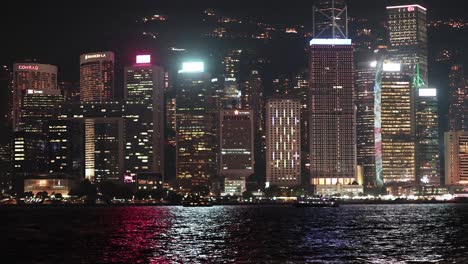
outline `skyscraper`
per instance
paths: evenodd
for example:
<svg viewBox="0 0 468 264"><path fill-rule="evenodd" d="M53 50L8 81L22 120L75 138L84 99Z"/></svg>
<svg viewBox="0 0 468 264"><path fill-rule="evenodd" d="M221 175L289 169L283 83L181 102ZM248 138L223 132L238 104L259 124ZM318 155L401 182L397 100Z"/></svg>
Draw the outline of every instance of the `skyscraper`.
<svg viewBox="0 0 468 264"><path fill-rule="evenodd" d="M10 109L12 101L11 95L13 82L13 75L10 67L6 65L0 65L0 98L4 98L0 107L0 126L12 126L11 119L11 109Z"/></svg>
<svg viewBox="0 0 468 264"><path fill-rule="evenodd" d="M240 63L242 52L242 50L234 49L233 50L229 50L226 54L223 60L223 64L224 68L225 68L224 73L227 78L236 78L238 81L240 78Z"/></svg>
<svg viewBox="0 0 468 264"><path fill-rule="evenodd" d="M215 113L213 113L209 100L212 94L210 82L211 82L210 75L204 71L204 62L186 62L182 64L182 68L178 73L176 87L176 139L177 143L176 166L176 174L177 178L184 188L191 188L197 186L207 186L212 177L216 175L217 170L216 131Z"/></svg>
<svg viewBox="0 0 468 264"><path fill-rule="evenodd" d="M163 175L164 171L164 121L163 114L164 100L163 96L164 90L164 71L159 67L152 65L150 55L140 55L136 57L136 62L133 66L125 68L125 80L126 120L125 167L125 172L131 176L143 173L157 173Z"/></svg>
<svg viewBox="0 0 468 264"><path fill-rule="evenodd" d="M313 185L333 185L337 183L344 184L352 183L355 179L356 173L356 125L353 48L350 39L313 39L310 44L310 111L309 131L310 135L310 160L311 180Z"/></svg>
<svg viewBox="0 0 468 264"><path fill-rule="evenodd" d="M441 183L440 175L439 144L439 120L438 109L437 90L434 88L419 88L416 103L416 155L416 176L418 181L423 184L438 185Z"/></svg>
<svg viewBox="0 0 468 264"><path fill-rule="evenodd" d="M29 132L34 132L41 133L46 131L47 122L58 118L59 114L59 106L64 100L63 96L59 92L58 90L54 90L51 94L46 93L49 91L28 89L26 93L22 97L22 99L19 117L18 130Z"/></svg>
<svg viewBox="0 0 468 264"><path fill-rule="evenodd" d="M266 158L267 162L266 166L267 186L292 187L301 183L301 146L300 142L301 138L300 132L301 132L300 118L301 108L300 99L288 98L282 97L273 97L269 98L266 104L266 143L267 149Z"/></svg>
<svg viewBox="0 0 468 264"><path fill-rule="evenodd" d="M449 81L449 131L460 131L468 129L468 105L465 101L468 95L468 87L466 84L464 74L464 69L462 65L453 65L450 70Z"/></svg>
<svg viewBox="0 0 468 264"><path fill-rule="evenodd" d="M11 107L12 128L16 131L19 129L24 96L26 96L30 99L29 102L33 100L32 96L56 96L61 95L57 85L57 67L52 65L32 63L15 63L13 67L13 85Z"/></svg>
<svg viewBox="0 0 468 264"><path fill-rule="evenodd" d="M265 131L265 94L260 73L256 70L251 70L248 79L242 84L242 108L246 110L252 110L253 119L254 141L255 173L258 177L257 180L264 182L263 176L261 180L258 175L265 173L265 153L266 147L265 142L266 138Z"/></svg>
<svg viewBox="0 0 468 264"><path fill-rule="evenodd" d="M428 83L428 59L427 36L427 19L426 17L427 9L419 5L402 5L400 6L387 6L388 20L388 25L390 36L390 43L391 45L390 52L394 60L401 62L405 66L405 70L412 74L416 71L416 66L420 65L421 77L424 83Z"/></svg>
<svg viewBox="0 0 468 264"><path fill-rule="evenodd" d="M254 154L253 125L253 118L251 110L221 110L219 117L219 152L220 150L219 174L225 177L225 186L238 186L235 192L225 189L225 193L240 195L245 191L245 185L247 177L254 173Z"/></svg>
<svg viewBox="0 0 468 264"><path fill-rule="evenodd" d="M109 101L110 102L91 102L69 103L62 107L61 118L79 122L83 122L84 130L83 140L84 142L84 178L94 182L98 182L111 181L115 183L123 183L125 152L125 118L132 118L132 115L126 116L126 105L122 103Z"/></svg>
<svg viewBox="0 0 468 264"><path fill-rule="evenodd" d="M412 87L411 76L401 69L401 64L396 64L388 63L383 66L383 73L381 83L381 127L382 169L383 181L386 183L411 182L415 182L415 139L414 132L415 126L414 105L412 101L414 90Z"/></svg>
<svg viewBox="0 0 468 264"><path fill-rule="evenodd" d="M356 87L357 125L357 165L361 167L364 179L364 186L376 186L375 152L374 127L375 127L374 100L374 86L376 70L376 66L369 62L362 62L357 64L356 73Z"/></svg>
<svg viewBox="0 0 468 264"><path fill-rule="evenodd" d="M446 132L444 136L445 138L445 155L446 159L445 166L445 185L468 185L468 131L452 131L450 132Z"/></svg>
<svg viewBox="0 0 468 264"><path fill-rule="evenodd" d="M54 120L47 123L46 130L47 145L46 147L48 162L48 173L64 173L70 176L73 176L75 180L79 180L83 179L84 173L84 151L83 122L80 120L63 119L65 120Z"/></svg>
<svg viewBox="0 0 468 264"><path fill-rule="evenodd" d="M84 54L80 56L80 99L84 102L90 102L88 101L99 102L110 101L114 99L115 90L114 89L115 82L114 71L114 52L99 52L95 53Z"/></svg>

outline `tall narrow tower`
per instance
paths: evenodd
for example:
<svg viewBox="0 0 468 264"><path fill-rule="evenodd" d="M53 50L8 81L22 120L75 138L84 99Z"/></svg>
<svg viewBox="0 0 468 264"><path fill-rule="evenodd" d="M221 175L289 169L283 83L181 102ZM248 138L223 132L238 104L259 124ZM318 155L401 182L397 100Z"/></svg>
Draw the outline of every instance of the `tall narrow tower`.
<svg viewBox="0 0 468 264"><path fill-rule="evenodd" d="M310 95L309 99L310 113L310 135L310 160L311 184L319 186L316 190L320 190L320 186L352 183L356 178L356 116L354 82L354 62L352 42L347 37L347 20L346 16L347 8L344 1L333 0L319 1L314 8L314 30L316 34L310 43ZM320 23L317 19L318 13L329 20L323 19Z"/></svg>

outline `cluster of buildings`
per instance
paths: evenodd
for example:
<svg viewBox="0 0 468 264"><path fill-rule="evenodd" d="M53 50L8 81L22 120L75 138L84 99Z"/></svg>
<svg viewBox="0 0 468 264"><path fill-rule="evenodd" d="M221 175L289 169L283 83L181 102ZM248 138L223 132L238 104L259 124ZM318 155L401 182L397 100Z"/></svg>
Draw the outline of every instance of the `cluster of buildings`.
<svg viewBox="0 0 468 264"><path fill-rule="evenodd" d="M274 96L265 97L264 84L259 69L249 69L248 78L240 80L242 50L230 50L223 59L224 74L212 75L207 71L203 60L182 62L177 72L171 73L152 63L151 55L137 55L134 65L124 68L124 100L116 100L114 55L111 51L83 54L80 58L80 84L78 90L58 82L56 66L29 62L14 64L11 73L10 118L14 134L11 146L11 180L2 179L2 184L19 192L28 191L46 191L67 195L74 184L85 179L95 183L109 181L119 184L130 184L138 189L154 189L166 185L185 192L200 188L208 188L223 195L242 195L253 181L257 183L254 188L276 186L284 189L309 184L320 194L355 194L386 190L393 194L401 194L415 189L439 192L442 186L462 186L468 183L468 109L467 98L468 90L461 65L453 65L450 77L450 127L445 136L445 179L441 175L439 148L439 122L437 90L428 85L427 10L419 5L387 6L389 45L376 47L370 60L356 61L352 40L348 38L347 7L343 0L317 1L314 7L314 38L309 42L309 69L295 76L289 89L282 89L284 80L273 80ZM168 144L175 146L175 180L168 181L165 167ZM7 155L7 150L0 149L1 158Z"/></svg>

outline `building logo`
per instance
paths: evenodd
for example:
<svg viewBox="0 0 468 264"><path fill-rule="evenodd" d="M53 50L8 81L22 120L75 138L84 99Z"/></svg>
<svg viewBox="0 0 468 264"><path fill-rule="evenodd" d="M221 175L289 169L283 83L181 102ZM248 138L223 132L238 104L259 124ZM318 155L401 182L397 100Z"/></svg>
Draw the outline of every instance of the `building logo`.
<svg viewBox="0 0 468 264"><path fill-rule="evenodd" d="M411 12L415 11L415 7L413 6L409 6L407 10L409 11L407 12Z"/></svg>
<svg viewBox="0 0 468 264"><path fill-rule="evenodd" d="M99 58L105 58L107 57L106 54L102 53L103 54L99 53L101 54L90 54L85 55L85 60Z"/></svg>
<svg viewBox="0 0 468 264"><path fill-rule="evenodd" d="M19 65L18 68L20 70L35 70L35 71L39 70L39 66L37 65Z"/></svg>

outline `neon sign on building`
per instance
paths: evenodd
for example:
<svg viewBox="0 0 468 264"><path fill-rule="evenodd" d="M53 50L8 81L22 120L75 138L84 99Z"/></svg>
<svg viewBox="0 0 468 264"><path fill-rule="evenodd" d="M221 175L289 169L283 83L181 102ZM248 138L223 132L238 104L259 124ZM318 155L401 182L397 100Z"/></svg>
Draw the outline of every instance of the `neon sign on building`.
<svg viewBox="0 0 468 264"><path fill-rule="evenodd" d="M35 70L35 71L39 70L39 66L37 65L19 65L18 68L20 70Z"/></svg>

